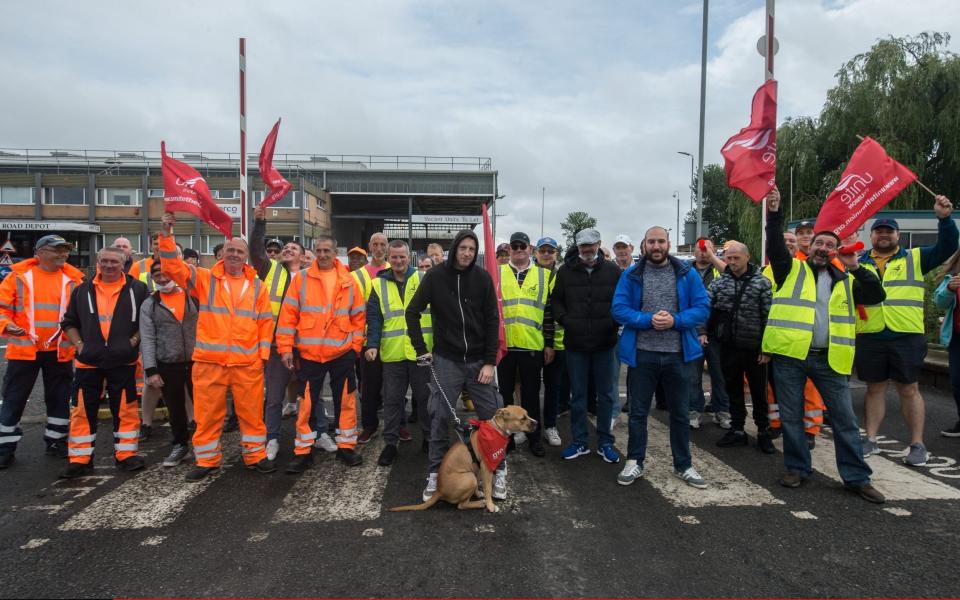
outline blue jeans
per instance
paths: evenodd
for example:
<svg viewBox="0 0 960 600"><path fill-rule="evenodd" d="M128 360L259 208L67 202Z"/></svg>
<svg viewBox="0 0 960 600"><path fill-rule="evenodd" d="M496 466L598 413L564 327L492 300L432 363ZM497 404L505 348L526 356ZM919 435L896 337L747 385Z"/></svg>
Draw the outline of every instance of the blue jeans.
<svg viewBox="0 0 960 600"><path fill-rule="evenodd" d="M951 338L948 348L949 352L949 377L953 393L954 400L957 407L958 416L960 416L960 334L954 333Z"/></svg>
<svg viewBox="0 0 960 600"><path fill-rule="evenodd" d="M596 426L599 446L614 444L614 438L611 431L611 423L614 413L614 391L616 387L616 349L612 348L608 350L589 352L566 350L566 358L571 387L571 406L570 417L573 442L585 445L589 444L589 434L587 422L587 395L589 373L593 373L597 393Z"/></svg>
<svg viewBox="0 0 960 600"><path fill-rule="evenodd" d="M788 470L797 472L804 478L812 473L811 459L803 425L804 403L803 392L806 379L811 379L822 397L831 418L838 471L845 485L860 486L869 483L872 472L863 457L858 424L853 408L849 385L849 377L838 373L829 366L827 354L811 352L804 361L780 355L773 355L773 375L775 379L784 446L784 462Z"/></svg>
<svg viewBox="0 0 960 600"><path fill-rule="evenodd" d="M557 423L564 378L566 370L566 357L565 350L556 350L554 359L550 364L543 367L544 396L543 407L543 428L555 428Z"/></svg>
<svg viewBox="0 0 960 600"><path fill-rule="evenodd" d="M689 444L690 429L688 416L689 404L689 382L690 364L683 361L682 353L668 353L637 350L636 368L630 368L628 378L632 392L630 400L628 458L644 463L647 444L647 420L652 399L659 383L663 384L670 416L670 442L675 471L683 472L692 465Z"/></svg>
<svg viewBox="0 0 960 600"><path fill-rule="evenodd" d="M725 384L722 371L721 349L719 342L711 340L707 345L703 347L704 355L690 363L694 371L691 375L692 385L690 389L689 410L703 413L705 406L705 399L702 382L702 375L706 361L711 383L711 401L714 413L722 412L730 413L729 399L725 389Z"/></svg>

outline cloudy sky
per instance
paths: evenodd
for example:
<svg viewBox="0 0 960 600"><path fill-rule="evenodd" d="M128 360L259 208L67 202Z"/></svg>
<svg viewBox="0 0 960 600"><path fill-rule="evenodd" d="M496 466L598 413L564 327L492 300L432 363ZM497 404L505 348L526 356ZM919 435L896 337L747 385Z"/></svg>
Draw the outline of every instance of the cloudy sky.
<svg viewBox="0 0 960 600"><path fill-rule="evenodd" d="M697 152L702 2L698 0L394 1L77 2L5 0L0 30L0 81L5 82L0 125L0 148L157 149L162 137L173 151L237 151L237 37L248 37L249 146L256 148L278 115L285 119L277 151L295 153L490 156L500 176L499 238L519 228L539 237L541 188L546 187L546 235L560 236L559 222L572 210L586 210L596 218L606 241L623 232L637 238L654 223L675 228L677 190L684 214L689 206L690 160L676 151ZM779 116L817 115L840 65L881 38L933 30L960 33L960 1L951 0L777 0ZM747 123L750 97L763 78L763 63L754 46L763 29L763 0L712 0L709 21L705 163L721 162L720 144Z"/></svg>

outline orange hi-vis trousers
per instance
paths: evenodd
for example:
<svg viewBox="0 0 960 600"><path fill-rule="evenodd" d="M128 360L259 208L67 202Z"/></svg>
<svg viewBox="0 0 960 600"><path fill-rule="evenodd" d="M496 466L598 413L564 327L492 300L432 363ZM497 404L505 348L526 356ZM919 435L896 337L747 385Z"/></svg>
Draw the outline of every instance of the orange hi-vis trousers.
<svg viewBox="0 0 960 600"><path fill-rule="evenodd" d="M803 422L805 432L814 436L819 434L823 421L824 403L820 394L811 380L807 378L804 389L804 413ZM768 409L768 417L771 428L781 428L779 408L772 385L772 377L770 377L767 391Z"/></svg>
<svg viewBox="0 0 960 600"><path fill-rule="evenodd" d="M355 363L355 353L351 350L328 362L317 362L301 358L297 378L305 384L304 398L299 409L295 442L295 454L309 454L313 443L319 434L324 433L326 429L326 421L323 404L320 395L324 379L329 372L331 394L333 398L336 424L336 443L338 448L353 450L357 444L357 417Z"/></svg>
<svg viewBox="0 0 960 600"><path fill-rule="evenodd" d="M75 372L70 424L68 439L68 455L70 462L89 464L92 459L97 430L97 423L101 392L106 387L110 410L113 418L114 452L116 460L121 461L136 455L138 450L140 422L135 380L135 365L125 365L109 369L89 368L77 368Z"/></svg>
<svg viewBox="0 0 960 600"><path fill-rule="evenodd" d="M195 362L192 371L194 410L197 427L193 437L194 452L198 467L218 467L222 461L221 436L227 403L227 388L231 390L241 435L242 456L246 465L255 464L266 457L266 427L264 421L264 384L263 365L260 359L248 365L223 366L219 364L204 362Z"/></svg>

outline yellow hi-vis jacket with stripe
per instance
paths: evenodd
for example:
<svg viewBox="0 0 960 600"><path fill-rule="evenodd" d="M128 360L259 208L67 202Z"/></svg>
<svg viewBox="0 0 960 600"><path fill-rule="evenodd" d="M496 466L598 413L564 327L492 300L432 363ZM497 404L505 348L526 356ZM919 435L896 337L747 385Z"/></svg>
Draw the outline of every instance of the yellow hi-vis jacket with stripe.
<svg viewBox="0 0 960 600"><path fill-rule="evenodd" d="M920 248L915 248L907 251L905 255L888 261L882 278L874 265L869 263L861 263L862 267L869 270L878 276L886 293L886 298L881 304L865 306L867 320L858 319L856 329L857 334L881 332L886 328L892 331L902 333L924 333L924 296L926 288L922 271Z"/></svg>
<svg viewBox="0 0 960 600"><path fill-rule="evenodd" d="M365 267L360 268L351 272L352 277L355 279L363 294L363 301L366 302L369 298L371 287L371 279Z"/></svg>
<svg viewBox="0 0 960 600"><path fill-rule="evenodd" d="M399 287L396 281L382 277L376 278L374 284L379 300L380 309L383 317L383 324L380 342L379 355L381 361L387 363L416 360L416 354L407 332L405 310L419 287L421 277L419 272L414 272L406 281L403 300L400 298ZM433 351L432 318L428 309L421 314L420 321L424 339L428 351Z"/></svg>
<svg viewBox="0 0 960 600"><path fill-rule="evenodd" d="M562 325L554 321L554 341L553 348L557 351L561 351L565 350L564 341L565 331ZM555 287L556 277L558 267L556 267L550 272L549 289L549 294L552 294Z"/></svg>
<svg viewBox="0 0 960 600"><path fill-rule="evenodd" d="M543 333L544 312L549 292L546 269L535 265L531 266L526 274L522 287L518 285L516 275L509 264L501 265L500 287L503 304L503 315L508 348L514 348L530 350L543 350L545 345Z"/></svg>
<svg viewBox="0 0 960 600"><path fill-rule="evenodd" d="M791 269L785 281L773 294L772 304L762 342L762 353L777 354L803 360L807 357L812 342L816 308L816 279L810 266L805 262L793 258ZM840 374L849 375L852 371L855 347L855 334L856 320L850 274L845 274L841 281L834 283L829 301L829 331L828 362L831 368ZM821 276L830 276L825 272Z"/></svg>
<svg viewBox="0 0 960 600"><path fill-rule="evenodd" d="M272 313L275 321L278 317L283 299L283 293L291 277L291 275L283 265L278 261L270 258L270 267L263 281L268 290Z"/></svg>

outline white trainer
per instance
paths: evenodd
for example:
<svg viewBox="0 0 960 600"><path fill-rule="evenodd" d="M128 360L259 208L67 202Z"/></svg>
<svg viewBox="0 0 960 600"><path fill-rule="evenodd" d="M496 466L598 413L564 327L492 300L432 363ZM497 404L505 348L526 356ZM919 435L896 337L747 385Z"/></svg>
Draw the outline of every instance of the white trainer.
<svg viewBox="0 0 960 600"><path fill-rule="evenodd" d="M275 460L277 456L279 448L278 440L274 439L270 439L267 443L266 448L266 458L271 461Z"/></svg>
<svg viewBox="0 0 960 600"><path fill-rule="evenodd" d="M689 420L689 424L691 428L696 430L700 429L701 425L701 414L696 411L689 411L688 416Z"/></svg>
<svg viewBox="0 0 960 600"><path fill-rule="evenodd" d="M504 500L507 498L506 476L506 470L494 472L493 499Z"/></svg>
<svg viewBox="0 0 960 600"><path fill-rule="evenodd" d="M514 441L515 445L520 445L527 441L526 433L522 432L518 432L514 434Z"/></svg>
<svg viewBox="0 0 960 600"><path fill-rule="evenodd" d="M426 485L422 494L422 498L423 502L427 502L436 493L437 487L437 473L434 472L429 474L427 478Z"/></svg>
<svg viewBox="0 0 960 600"><path fill-rule="evenodd" d="M544 430L544 437L546 438L548 445L556 447L560 446L562 442L560 435L556 427L551 427Z"/></svg>
<svg viewBox="0 0 960 600"><path fill-rule="evenodd" d="M338 447L328 433L324 432L317 439L314 445L314 447L322 449L329 453L333 453L337 451Z"/></svg>

